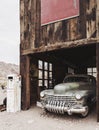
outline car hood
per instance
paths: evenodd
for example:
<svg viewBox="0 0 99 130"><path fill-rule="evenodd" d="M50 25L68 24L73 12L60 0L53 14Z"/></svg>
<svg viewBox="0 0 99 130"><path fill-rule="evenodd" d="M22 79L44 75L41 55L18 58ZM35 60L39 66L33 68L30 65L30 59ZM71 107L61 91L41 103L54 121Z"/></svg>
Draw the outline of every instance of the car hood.
<svg viewBox="0 0 99 130"><path fill-rule="evenodd" d="M87 89L82 89L85 88L85 85L88 89L89 84L88 83L84 83L82 82L78 83L72 82L74 83L63 83L59 84L54 87L54 94L62 95L66 94L65 95L69 96L73 96L79 93L79 94L84 95L88 94L91 90Z"/></svg>

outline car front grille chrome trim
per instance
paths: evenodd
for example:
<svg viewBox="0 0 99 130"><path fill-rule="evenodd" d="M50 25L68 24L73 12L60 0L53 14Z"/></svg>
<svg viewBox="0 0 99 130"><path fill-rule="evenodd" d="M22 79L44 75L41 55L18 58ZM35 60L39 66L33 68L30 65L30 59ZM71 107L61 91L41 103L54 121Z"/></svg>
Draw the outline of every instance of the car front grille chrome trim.
<svg viewBox="0 0 99 130"><path fill-rule="evenodd" d="M68 96L63 96L65 97L61 96L48 96L47 94L46 100L47 104L46 102L45 107L48 111L58 113L65 114L63 113L67 111L67 107L68 109L74 105L78 104L77 103L77 99L76 101L75 97L72 97L72 98Z"/></svg>

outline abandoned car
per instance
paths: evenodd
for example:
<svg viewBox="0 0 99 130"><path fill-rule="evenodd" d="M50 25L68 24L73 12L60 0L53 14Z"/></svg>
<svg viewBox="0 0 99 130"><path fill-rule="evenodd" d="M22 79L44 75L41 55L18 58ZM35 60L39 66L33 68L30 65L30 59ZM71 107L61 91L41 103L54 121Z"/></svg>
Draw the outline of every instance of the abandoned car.
<svg viewBox="0 0 99 130"><path fill-rule="evenodd" d="M81 117L86 117L89 113L89 111L91 107L95 102L96 98L96 81L95 77L88 75L68 75L64 78L63 82L55 86L54 89L50 89L41 91L40 95L41 103L44 109L47 111L59 113L61 113L63 114L67 112L70 116L71 115L74 113L81 115Z"/></svg>

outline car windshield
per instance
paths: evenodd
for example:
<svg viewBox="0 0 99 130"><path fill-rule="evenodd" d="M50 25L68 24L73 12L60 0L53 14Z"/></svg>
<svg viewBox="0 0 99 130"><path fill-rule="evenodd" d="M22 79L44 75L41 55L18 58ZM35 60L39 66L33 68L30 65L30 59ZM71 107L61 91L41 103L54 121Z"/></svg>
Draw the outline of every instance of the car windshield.
<svg viewBox="0 0 99 130"><path fill-rule="evenodd" d="M70 77L66 77L63 82L65 83L72 82L89 82L89 79L86 77L79 77L73 76L75 77L71 76Z"/></svg>

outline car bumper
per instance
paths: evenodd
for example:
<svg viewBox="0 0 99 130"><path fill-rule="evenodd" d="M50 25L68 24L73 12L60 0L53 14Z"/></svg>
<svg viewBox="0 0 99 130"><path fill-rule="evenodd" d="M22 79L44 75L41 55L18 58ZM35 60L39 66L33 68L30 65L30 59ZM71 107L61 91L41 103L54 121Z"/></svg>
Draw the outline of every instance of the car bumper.
<svg viewBox="0 0 99 130"><path fill-rule="evenodd" d="M88 107L89 106L82 106L84 107L71 108L65 111L70 115L72 115L74 113L81 114L85 113Z"/></svg>
<svg viewBox="0 0 99 130"><path fill-rule="evenodd" d="M70 115L74 114L72 113L76 113L80 114L85 113L88 107L89 106L82 106L68 107L64 107L51 105L48 104L44 106L44 108L51 112L60 113L64 114L66 112Z"/></svg>

